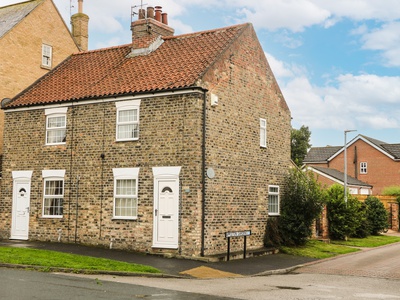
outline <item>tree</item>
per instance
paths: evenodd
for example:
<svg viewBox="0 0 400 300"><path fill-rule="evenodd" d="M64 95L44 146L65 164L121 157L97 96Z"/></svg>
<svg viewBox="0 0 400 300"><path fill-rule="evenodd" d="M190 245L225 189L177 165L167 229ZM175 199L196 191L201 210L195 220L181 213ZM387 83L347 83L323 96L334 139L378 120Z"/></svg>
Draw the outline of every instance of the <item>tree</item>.
<svg viewBox="0 0 400 300"><path fill-rule="evenodd" d="M325 193L318 182L314 179L312 172L303 172L296 168L292 168L285 180L285 192L282 197L279 221L279 228L280 236L284 245L288 246L297 245L304 245L311 236L313 222L320 216L325 198Z"/></svg>
<svg viewBox="0 0 400 300"><path fill-rule="evenodd" d="M311 147L310 141L311 133L308 127L303 125L302 125L300 129L296 129L292 128L291 133L291 159L297 164L295 165L301 166L309 148Z"/></svg>

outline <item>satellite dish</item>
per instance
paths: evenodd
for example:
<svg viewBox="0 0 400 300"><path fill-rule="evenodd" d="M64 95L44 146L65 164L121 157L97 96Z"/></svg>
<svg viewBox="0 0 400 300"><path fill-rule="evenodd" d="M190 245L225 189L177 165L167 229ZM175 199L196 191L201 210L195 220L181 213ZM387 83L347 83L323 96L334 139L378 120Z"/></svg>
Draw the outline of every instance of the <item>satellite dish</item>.
<svg viewBox="0 0 400 300"><path fill-rule="evenodd" d="M3 100L2 98L1 104L1 108L4 108L7 104L11 102L11 99L9 98L4 98Z"/></svg>

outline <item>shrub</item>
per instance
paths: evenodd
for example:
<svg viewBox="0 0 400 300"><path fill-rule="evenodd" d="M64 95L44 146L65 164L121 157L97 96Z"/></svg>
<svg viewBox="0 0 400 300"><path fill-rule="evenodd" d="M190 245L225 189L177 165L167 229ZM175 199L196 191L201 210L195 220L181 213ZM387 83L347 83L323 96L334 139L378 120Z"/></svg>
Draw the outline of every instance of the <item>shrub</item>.
<svg viewBox="0 0 400 300"><path fill-rule="evenodd" d="M382 195L393 196L400 196L400 186L388 186L390 187L385 187L382 192Z"/></svg>
<svg viewBox="0 0 400 300"><path fill-rule="evenodd" d="M365 202L367 214L367 218L370 232L373 235L377 235L386 228L388 228L388 214L382 202L377 198L372 196L368 196Z"/></svg>
<svg viewBox="0 0 400 300"><path fill-rule="evenodd" d="M285 178L285 192L282 197L279 221L279 230L282 241L285 246L304 245L312 234L312 226L315 219L320 215L325 198L324 192L317 181L314 178L312 172L304 172L294 167Z"/></svg>
<svg viewBox="0 0 400 300"><path fill-rule="evenodd" d="M267 219L266 232L264 239L264 245L267 247L273 247L277 248L281 246L282 242L279 231L279 218L277 217L270 217Z"/></svg>
<svg viewBox="0 0 400 300"><path fill-rule="evenodd" d="M327 192L327 211L329 231L331 239L343 240L351 236L357 236L357 234L365 234L362 230L366 220L365 209L363 209L362 205L353 195L348 195L347 205L344 200L344 191L343 186L335 184L330 187Z"/></svg>

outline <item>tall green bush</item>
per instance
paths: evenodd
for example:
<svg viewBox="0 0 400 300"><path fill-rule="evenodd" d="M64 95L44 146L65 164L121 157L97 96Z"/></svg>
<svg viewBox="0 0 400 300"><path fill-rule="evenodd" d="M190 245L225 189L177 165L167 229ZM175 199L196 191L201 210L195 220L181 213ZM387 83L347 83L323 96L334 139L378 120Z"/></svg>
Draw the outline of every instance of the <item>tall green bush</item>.
<svg viewBox="0 0 400 300"><path fill-rule="evenodd" d="M325 199L325 194L319 183L316 181L311 172L303 172L297 168L293 168L286 177L285 182L285 192L282 197L279 221L279 230L282 241L283 244L288 246L297 245L304 245L312 234L312 226L315 219L320 215Z"/></svg>
<svg viewBox="0 0 400 300"><path fill-rule="evenodd" d="M377 198L372 196L368 196L365 202L367 214L367 218L370 232L373 235L378 235L382 231L388 227L388 213L385 208L382 202Z"/></svg>
<svg viewBox="0 0 400 300"><path fill-rule="evenodd" d="M347 204L345 203L343 186L335 184L330 187L327 191L327 212L329 227L329 234L332 239L342 240L352 236L357 236L357 234L362 234L361 230L365 225L366 218L365 211L362 206L362 203L349 193L347 199Z"/></svg>

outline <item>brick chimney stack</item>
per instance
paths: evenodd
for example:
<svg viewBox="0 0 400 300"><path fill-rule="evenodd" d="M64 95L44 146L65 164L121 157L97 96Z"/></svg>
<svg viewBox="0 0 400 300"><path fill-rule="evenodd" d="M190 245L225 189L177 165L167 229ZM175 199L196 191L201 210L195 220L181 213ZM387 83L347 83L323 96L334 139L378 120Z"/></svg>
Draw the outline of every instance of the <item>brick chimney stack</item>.
<svg viewBox="0 0 400 300"><path fill-rule="evenodd" d="M132 21L131 25L132 35L132 44L134 49L146 48L150 46L158 37L167 36L174 36L174 29L168 26L168 22L167 13L162 13L162 6L156 6L155 8L151 7L147 7L147 9L139 9L138 20Z"/></svg>
<svg viewBox="0 0 400 300"><path fill-rule="evenodd" d="M78 13L75 14L71 16L72 31L72 35L75 41L79 47L82 51L87 51L88 49L88 27L89 17L85 14L83 12L83 0L78 0Z"/></svg>

